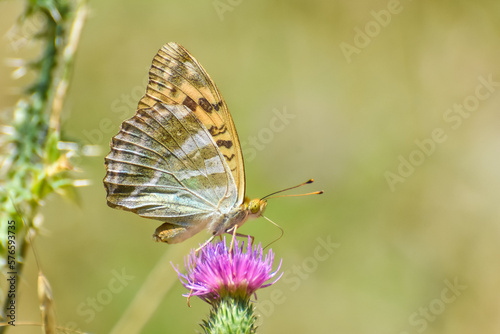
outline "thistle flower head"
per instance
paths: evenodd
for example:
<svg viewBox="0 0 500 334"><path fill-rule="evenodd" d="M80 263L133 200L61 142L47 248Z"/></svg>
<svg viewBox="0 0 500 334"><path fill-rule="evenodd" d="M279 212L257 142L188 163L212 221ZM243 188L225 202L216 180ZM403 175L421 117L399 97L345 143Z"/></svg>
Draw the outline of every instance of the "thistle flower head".
<svg viewBox="0 0 500 334"><path fill-rule="evenodd" d="M174 267L182 283L191 292L185 297L197 296L206 301L212 303L226 297L239 298L247 300L259 289L272 285L280 278L282 274L272 281L268 282L276 276L281 266L281 260L276 270L272 271L274 255L271 249L264 257L262 247L260 243L253 248L249 238L247 243L235 240L232 249L227 246L225 238L220 242L210 243L197 252L193 250L185 259L186 274L182 274L179 269Z"/></svg>

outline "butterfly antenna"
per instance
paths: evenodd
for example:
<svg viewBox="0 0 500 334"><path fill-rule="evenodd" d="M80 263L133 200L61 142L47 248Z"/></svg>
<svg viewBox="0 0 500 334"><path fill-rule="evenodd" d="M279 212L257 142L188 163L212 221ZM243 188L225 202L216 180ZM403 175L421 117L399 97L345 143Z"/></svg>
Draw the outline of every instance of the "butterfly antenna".
<svg viewBox="0 0 500 334"><path fill-rule="evenodd" d="M313 183L315 179L310 179L298 185L283 189L270 194L260 199L268 199L282 197L290 197L303 196L321 194L325 191L318 191L302 194L285 195L273 196L274 195L290 190L309 184Z"/></svg>
<svg viewBox="0 0 500 334"><path fill-rule="evenodd" d="M276 223L272 221L272 220L267 217L263 215L261 216L264 218L279 229L281 233L280 236L265 246L263 249L264 250L271 245L283 237L284 233L284 229Z"/></svg>

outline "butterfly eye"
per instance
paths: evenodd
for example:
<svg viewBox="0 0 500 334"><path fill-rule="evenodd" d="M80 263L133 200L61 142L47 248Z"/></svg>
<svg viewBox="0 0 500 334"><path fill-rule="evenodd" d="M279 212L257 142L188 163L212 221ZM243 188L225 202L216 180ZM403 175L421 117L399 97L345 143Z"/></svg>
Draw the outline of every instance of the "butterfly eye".
<svg viewBox="0 0 500 334"><path fill-rule="evenodd" d="M253 214L257 214L260 210L260 199L252 199L249 205L250 212Z"/></svg>
<svg viewBox="0 0 500 334"><path fill-rule="evenodd" d="M258 199L254 199L249 202L249 206L248 208L251 214L260 216L263 212L267 204L267 201L265 200L260 199L256 198Z"/></svg>

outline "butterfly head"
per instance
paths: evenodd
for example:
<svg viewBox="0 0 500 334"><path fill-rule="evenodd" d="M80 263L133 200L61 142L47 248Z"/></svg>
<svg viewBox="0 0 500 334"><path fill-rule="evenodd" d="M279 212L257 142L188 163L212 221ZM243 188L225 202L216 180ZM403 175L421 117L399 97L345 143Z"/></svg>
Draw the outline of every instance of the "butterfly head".
<svg viewBox="0 0 500 334"><path fill-rule="evenodd" d="M247 209L249 213L249 217L253 217L254 218L260 217L263 213L267 205L267 200L263 199L256 198L251 200L248 198L246 198L247 205Z"/></svg>

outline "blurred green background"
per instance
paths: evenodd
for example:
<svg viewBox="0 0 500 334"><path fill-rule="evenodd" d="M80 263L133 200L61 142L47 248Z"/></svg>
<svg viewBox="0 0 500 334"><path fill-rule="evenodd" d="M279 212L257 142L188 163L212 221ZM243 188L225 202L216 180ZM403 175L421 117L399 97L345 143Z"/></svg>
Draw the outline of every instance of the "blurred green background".
<svg viewBox="0 0 500 334"><path fill-rule="evenodd" d="M79 178L91 179L93 185L79 189L79 205L54 196L43 207L45 221L35 243L44 271L53 286L59 324L93 333L109 333L141 288L153 268L183 264L182 256L208 237L203 233L179 245L155 244L150 237L159 223L107 207L102 179L111 137L116 134L122 121L134 114L137 101L143 94L152 57L165 42L175 41L183 45L199 60L217 84L231 110L246 157L247 194L255 198L314 177L317 182L303 191L325 189L325 195L271 200L265 214L286 229L284 237L271 246L282 260L285 276L278 284L258 292L260 333L431 333L500 333L499 205L500 201L500 66L500 3L496 1L263 1L228 0L188 1L90 1L91 11L83 31L63 121L64 138L102 147L100 156L81 159ZM208 305L194 298L189 309L180 283L176 282L153 311L142 333L191 333L199 330L198 323L209 313ZM8 32L22 10L22 1L1 1L0 6L0 59L23 57L36 54L36 45L18 50ZM39 321L36 291L37 268L31 253L21 282L18 321ZM0 106L6 116L19 97L16 92L31 78L11 79L12 69L3 62L0 68ZM267 244L279 236L279 231L263 219L248 223L241 231L255 236L257 241ZM10 333L40 333L40 328L16 327ZM113 278L119 273L127 273L120 286ZM165 284L176 274L168 268Z"/></svg>

